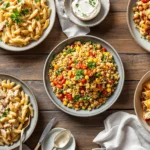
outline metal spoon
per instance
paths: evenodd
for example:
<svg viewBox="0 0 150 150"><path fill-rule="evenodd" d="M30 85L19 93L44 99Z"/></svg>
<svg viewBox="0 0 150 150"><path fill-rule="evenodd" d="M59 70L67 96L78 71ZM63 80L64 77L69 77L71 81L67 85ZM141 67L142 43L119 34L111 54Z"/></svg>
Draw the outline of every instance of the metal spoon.
<svg viewBox="0 0 150 150"><path fill-rule="evenodd" d="M56 148L60 149L64 148L69 142L71 137L71 132L69 130L65 130L61 132L55 137L54 142L54 147L51 149L54 150L55 148L58 149Z"/></svg>
<svg viewBox="0 0 150 150"><path fill-rule="evenodd" d="M31 118L30 120L30 116L28 120L26 123L23 128L21 132L20 141L20 146L19 150L22 150L22 140L24 133L25 129L29 126Z"/></svg>

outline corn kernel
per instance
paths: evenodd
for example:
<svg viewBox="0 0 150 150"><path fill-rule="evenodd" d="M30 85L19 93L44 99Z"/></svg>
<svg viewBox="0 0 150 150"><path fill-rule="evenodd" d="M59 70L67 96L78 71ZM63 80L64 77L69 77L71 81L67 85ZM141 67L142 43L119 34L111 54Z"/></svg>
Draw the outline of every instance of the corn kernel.
<svg viewBox="0 0 150 150"><path fill-rule="evenodd" d="M84 70L84 75L88 74L87 73L87 70Z"/></svg>
<svg viewBox="0 0 150 150"><path fill-rule="evenodd" d="M85 79L88 80L89 78L88 74L87 76L86 74Z"/></svg>
<svg viewBox="0 0 150 150"><path fill-rule="evenodd" d="M80 81L79 86L83 86L83 85Z"/></svg>
<svg viewBox="0 0 150 150"><path fill-rule="evenodd" d="M82 106L82 110L85 110L87 108L84 106Z"/></svg>
<svg viewBox="0 0 150 150"><path fill-rule="evenodd" d="M92 60L94 59L90 57L88 60L90 62L94 61Z"/></svg>
<svg viewBox="0 0 150 150"><path fill-rule="evenodd" d="M100 83L100 79L96 78L96 83L100 84L98 83Z"/></svg>
<svg viewBox="0 0 150 150"><path fill-rule="evenodd" d="M63 101L63 105L66 106L67 106L68 103L65 101Z"/></svg>
<svg viewBox="0 0 150 150"><path fill-rule="evenodd" d="M86 56L89 56L89 52L86 52Z"/></svg>
<svg viewBox="0 0 150 150"><path fill-rule="evenodd" d="M95 63L99 61L97 60L99 59L95 58L93 60Z"/></svg>
<svg viewBox="0 0 150 150"><path fill-rule="evenodd" d="M66 82L66 85L70 85L68 84L70 83L68 79Z"/></svg>
<svg viewBox="0 0 150 150"><path fill-rule="evenodd" d="M68 74L68 76L71 76L71 71L69 71Z"/></svg>
<svg viewBox="0 0 150 150"><path fill-rule="evenodd" d="M111 88L107 88L107 92L110 93L111 92Z"/></svg>
<svg viewBox="0 0 150 150"><path fill-rule="evenodd" d="M77 45L76 50L79 51L80 49L79 45L78 47Z"/></svg>

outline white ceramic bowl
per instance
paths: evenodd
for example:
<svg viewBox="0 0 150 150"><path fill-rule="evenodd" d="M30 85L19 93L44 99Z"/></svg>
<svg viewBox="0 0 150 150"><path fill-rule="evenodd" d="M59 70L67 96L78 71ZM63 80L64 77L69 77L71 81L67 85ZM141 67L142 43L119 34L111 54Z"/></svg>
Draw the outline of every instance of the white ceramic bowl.
<svg viewBox="0 0 150 150"><path fill-rule="evenodd" d="M125 76L124 73L124 68L121 60L117 52L110 44L103 40L97 37L91 36L76 36L78 37L74 37L67 39L63 41L54 48L50 53L46 61L43 72L43 79L45 88L48 95L52 102L59 108L63 111L71 115L81 117L88 117L92 116L97 115L105 111L109 108L116 102L118 98L121 93L124 83ZM91 111L85 110L87 111L82 110L78 111L76 111L73 109L71 109L63 105L61 101L57 98L53 92L52 88L50 85L49 77L48 75L49 71L49 67L50 63L52 60L54 55L62 51L64 47L71 44L75 41L80 41L78 40L91 41L92 41L96 43L99 43L109 51L113 56L118 67L118 71L120 76L120 79L116 89L112 96L106 101L106 103L99 108Z"/></svg>
<svg viewBox="0 0 150 150"><path fill-rule="evenodd" d="M0 47L6 50L11 51L16 51L16 52L28 50L32 48L33 48L41 43L49 34L53 27L55 21L56 15L56 11L55 4L54 0L48 0L47 3L51 10L50 21L50 23L48 27L43 33L41 37L36 41L33 41L27 45L22 47L18 47L12 46L6 44L1 41L0 42Z"/></svg>
<svg viewBox="0 0 150 150"><path fill-rule="evenodd" d="M139 31L135 28L135 24L133 20L133 14L134 16L133 9L133 8L136 4L137 0L129 0L128 6L127 9L127 21L130 32L132 36L138 44L146 50L150 52L150 41L149 43L146 39L142 38L141 39L141 35Z"/></svg>
<svg viewBox="0 0 150 150"><path fill-rule="evenodd" d="M71 5L71 1L69 0L65 0L64 7L65 5L65 11L69 19L74 23L82 27L93 27L99 24L105 19L109 12L110 8L110 0L101 0L101 9L97 16L91 20L87 21L85 21L81 20L74 15L72 11L72 8L70 7Z"/></svg>
<svg viewBox="0 0 150 150"><path fill-rule="evenodd" d="M140 101L140 99L142 91L142 85L146 82L150 80L150 71L148 71L141 79L139 82L135 91L134 98L134 106L135 112L138 118L138 119L140 122L145 128L146 129L150 132L150 124L149 126L143 118L142 111L141 99Z"/></svg>
<svg viewBox="0 0 150 150"><path fill-rule="evenodd" d="M38 107L36 99L34 95L27 85L25 83L18 79L10 75L4 74L0 74L0 79L9 79L17 84L19 84L23 87L22 88L24 91L29 97L30 103L31 103L34 110L34 116L35 117L31 118L31 121L29 127L27 127L27 129L25 131L25 137L24 141L25 141L30 137L34 130L36 126L38 119ZM19 146L20 144L20 140L18 140L18 141L14 143L14 144L10 146L4 145L5 146L0 146L0 150L11 150Z"/></svg>

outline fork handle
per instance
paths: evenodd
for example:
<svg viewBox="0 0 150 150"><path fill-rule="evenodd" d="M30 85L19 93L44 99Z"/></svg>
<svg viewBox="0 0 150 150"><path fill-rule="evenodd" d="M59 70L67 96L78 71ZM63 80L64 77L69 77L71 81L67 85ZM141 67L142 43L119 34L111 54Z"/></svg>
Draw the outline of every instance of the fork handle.
<svg viewBox="0 0 150 150"><path fill-rule="evenodd" d="M41 145L39 144L41 143L38 143L35 148L34 150L38 150Z"/></svg>

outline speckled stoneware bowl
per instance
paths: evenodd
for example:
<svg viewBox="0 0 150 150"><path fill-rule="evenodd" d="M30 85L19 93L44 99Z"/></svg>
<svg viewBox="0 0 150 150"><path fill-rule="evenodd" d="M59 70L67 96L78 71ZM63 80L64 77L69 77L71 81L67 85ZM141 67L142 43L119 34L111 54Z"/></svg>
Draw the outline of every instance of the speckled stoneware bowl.
<svg viewBox="0 0 150 150"><path fill-rule="evenodd" d="M22 87L22 88L24 91L29 97L29 99L33 107L34 111L34 116L35 117L31 118L31 120L29 127L25 130L25 137L24 141L25 141L30 137L34 130L36 126L38 119L38 107L36 99L34 95L27 85L25 83L18 79L10 75L0 73L0 79L5 80L3 79L7 80L8 79L16 83L16 84L20 84ZM20 141L19 140L16 142L11 146L6 146L8 145L2 146L0 146L0 150L11 150L19 146L20 145Z"/></svg>
<svg viewBox="0 0 150 150"><path fill-rule="evenodd" d="M35 47L41 43L43 41L44 41L47 36L48 36L52 29L55 21L56 15L56 11L55 4L54 0L51 0L47 1L47 3L49 7L50 8L51 8L50 23L48 27L43 33L41 37L36 41L34 41L25 46L21 47L10 46L6 44L1 41L0 42L0 47L6 50L11 51L19 52L20 51L25 51Z"/></svg>
<svg viewBox="0 0 150 150"><path fill-rule="evenodd" d="M139 82L135 91L134 98L134 106L135 112L138 118L138 119L140 122L145 128L146 129L150 132L150 125L147 124L143 118L142 111L142 107L140 98L141 96L142 91L142 87L144 83L150 80L150 71L148 71L141 79Z"/></svg>
<svg viewBox="0 0 150 150"><path fill-rule="evenodd" d="M86 21L81 20L74 15L72 11L72 8L70 7L71 5L71 1L69 0L65 0L64 7L65 5L65 10L67 15L72 22L82 27L93 27L99 24L105 19L109 12L110 8L110 1L108 0L101 0L101 9L98 15L94 18L92 20Z"/></svg>
<svg viewBox="0 0 150 150"><path fill-rule="evenodd" d="M58 108L67 113L74 116L83 117L87 117L96 115L101 113L105 111L109 108L115 103L119 96L122 90L124 83L125 76L124 73L124 68L121 60L117 52L116 51L110 44L103 40L97 37L91 36L76 36L78 37L73 37L65 40L63 41L54 48L50 53L46 61L43 72L43 79L45 88L48 95L51 100ZM106 101L106 103L99 108L91 111L86 110L85 112L84 110L76 111L74 110L64 106L60 100L56 97L52 90L52 87L50 86L49 75L48 77L50 62L51 62L54 55L62 51L64 47L71 44L75 41L79 41L77 40L92 41L98 43L99 43L104 47L113 55L118 67L118 71L120 75L120 78L119 83L116 90L112 96Z"/></svg>
<svg viewBox="0 0 150 150"><path fill-rule="evenodd" d="M128 6L127 9L127 21L130 32L132 36L138 44L146 50L150 52L150 41L149 43L146 39L142 38L141 39L141 35L139 31L135 28L135 24L133 20L133 14L134 16L133 9L133 8L136 4L137 0L129 0Z"/></svg>

